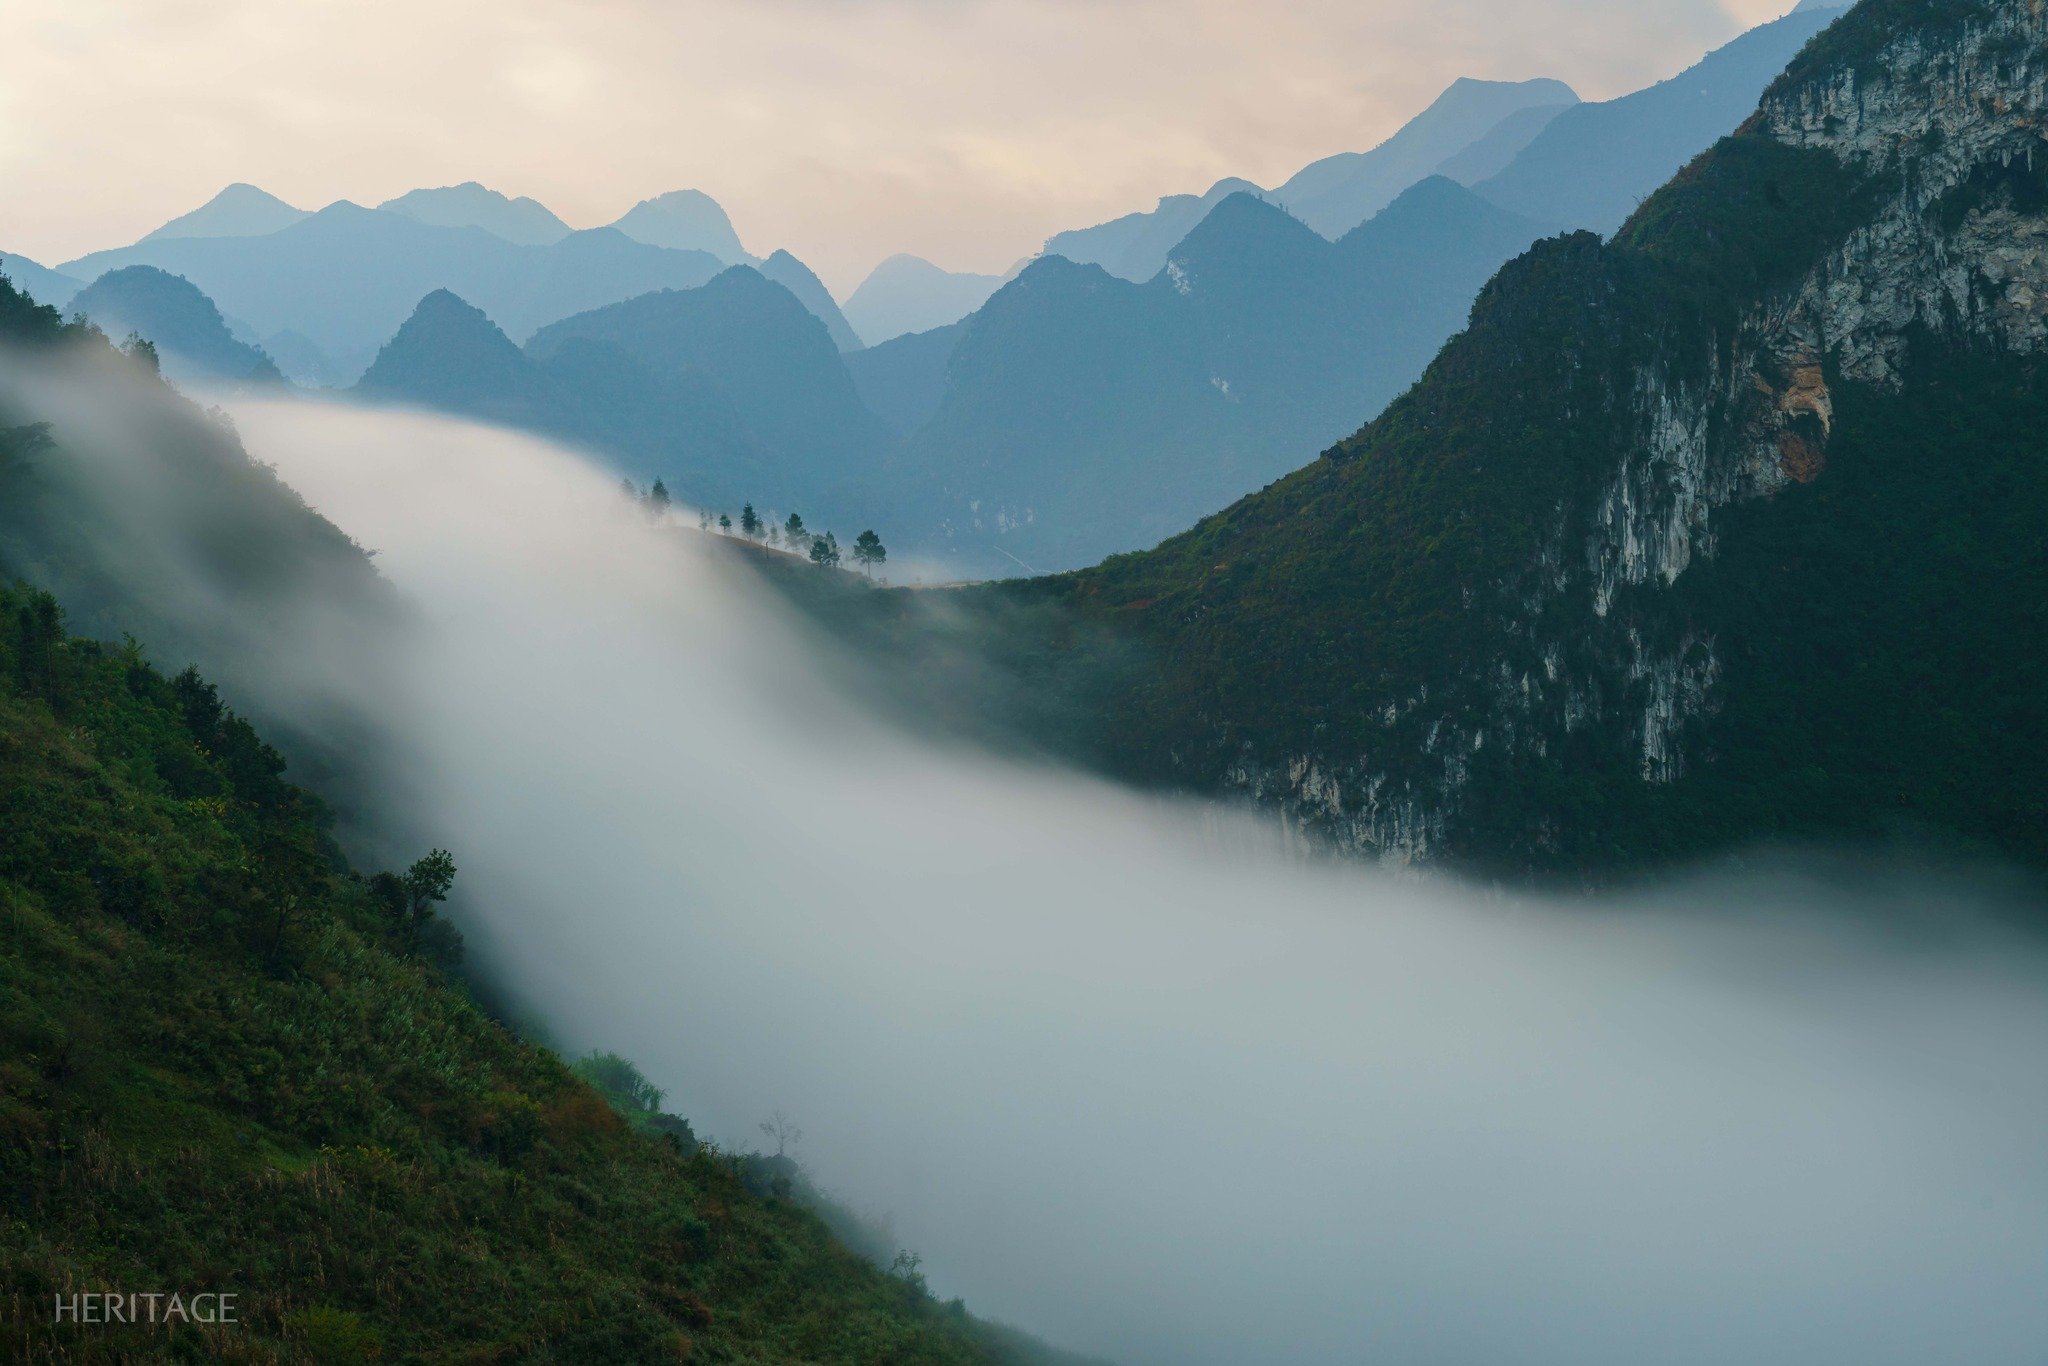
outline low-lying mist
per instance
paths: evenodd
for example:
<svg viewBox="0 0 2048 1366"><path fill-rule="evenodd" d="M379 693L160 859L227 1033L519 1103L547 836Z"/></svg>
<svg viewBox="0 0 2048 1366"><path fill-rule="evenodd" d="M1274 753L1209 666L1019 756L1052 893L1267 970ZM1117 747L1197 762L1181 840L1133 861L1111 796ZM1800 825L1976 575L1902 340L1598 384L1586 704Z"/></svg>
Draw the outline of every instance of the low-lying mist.
<svg viewBox="0 0 2048 1366"><path fill-rule="evenodd" d="M892 1221L943 1296L1124 1363L2010 1363L2038 1360L2048 1337L2048 952L2005 920L2007 893L1950 875L1786 869L1715 875L1588 904L1513 898L1436 880L1290 859L1275 831L1243 815L1143 798L1079 776L919 741L843 699L839 658L694 530L656 527L618 496L614 477L533 439L437 419L277 403L235 410L247 446L365 546L426 621L377 675L434 841L454 850L474 962L534 1006L566 1047L627 1053L707 1137L751 1146L757 1121L781 1109L807 1133L798 1153L823 1186Z"/></svg>

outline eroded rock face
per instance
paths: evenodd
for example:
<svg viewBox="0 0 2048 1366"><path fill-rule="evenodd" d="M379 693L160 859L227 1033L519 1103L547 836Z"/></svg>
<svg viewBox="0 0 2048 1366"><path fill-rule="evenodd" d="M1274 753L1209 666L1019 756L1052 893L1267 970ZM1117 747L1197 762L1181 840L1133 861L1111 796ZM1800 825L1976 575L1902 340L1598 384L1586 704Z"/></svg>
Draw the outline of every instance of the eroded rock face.
<svg viewBox="0 0 2048 1366"><path fill-rule="evenodd" d="M2043 0L2010 0L1938 41L1914 34L1849 68L1774 89L1747 130L1792 147L1830 153L1872 191L1872 210L1797 283L1754 304L1729 336L1692 355L1644 354L1614 396L1628 432L1604 491L1588 506L1560 506L1541 560L1493 606L1481 599L1471 610L1494 613L1494 657L1468 662L1434 696L1386 699L1383 744L1362 755L1298 754L1279 764L1243 759L1228 780L1347 847L1397 862L1431 856L1457 826L1474 759L1490 745L1540 756L1560 738L1597 726L1637 747L1643 780L1668 784L1689 771L1689 737L1719 706L1724 672L1712 634L1617 606L1669 587L1716 550L1716 514L1731 505L1825 478L1836 417L1835 384L1897 389L1915 332L2027 354L2048 350L2048 22Z"/></svg>

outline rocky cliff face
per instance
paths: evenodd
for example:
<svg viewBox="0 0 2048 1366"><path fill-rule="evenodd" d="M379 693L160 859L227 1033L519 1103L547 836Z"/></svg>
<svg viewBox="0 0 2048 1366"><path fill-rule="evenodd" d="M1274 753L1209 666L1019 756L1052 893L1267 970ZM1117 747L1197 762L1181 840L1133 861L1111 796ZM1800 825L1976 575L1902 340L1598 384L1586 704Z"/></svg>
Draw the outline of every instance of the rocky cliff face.
<svg viewBox="0 0 2048 1366"><path fill-rule="evenodd" d="M1601 313L1613 349L1591 348L1574 366L1621 357L1588 387L1605 437L1559 488L1531 551L1503 571L1473 576L1462 589L1468 645L1438 661L1434 680L1354 706L1372 716L1366 743L1311 744L1278 755L1247 738L1222 780L1354 849L1398 861L1431 856L1502 800L1497 788L1566 751L1606 754L1625 748L1643 784L1674 784L1692 771L1729 683L1717 621L1685 602L1686 576L1718 554L1727 510L1827 479L1842 387L1898 393L1916 340L2028 356L2048 348L2048 33L2043 0L2000 0L1908 25L1874 13L1850 18L1831 58L1827 36L1771 90L1751 124L1642 212L1605 252L1601 287L1629 296L1628 253L1665 261L1689 246L1705 257L1677 262L1714 293L1710 306L1645 321ZM1714 220L1685 198L1746 161L1769 167L1745 187L1770 202L1823 175L1839 220L1810 245L1797 272L1754 290L1713 276L1734 219ZM1555 420L1578 421L1576 380ZM1863 9L1904 12L1913 6L1874 0ZM1541 842L1541 828L1514 837Z"/></svg>

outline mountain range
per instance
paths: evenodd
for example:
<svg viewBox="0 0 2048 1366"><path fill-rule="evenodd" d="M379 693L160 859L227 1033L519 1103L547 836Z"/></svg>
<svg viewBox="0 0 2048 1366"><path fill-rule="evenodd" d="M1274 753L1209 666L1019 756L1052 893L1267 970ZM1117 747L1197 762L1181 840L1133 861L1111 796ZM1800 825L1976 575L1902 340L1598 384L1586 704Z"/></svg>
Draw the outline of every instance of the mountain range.
<svg viewBox="0 0 2048 1366"><path fill-rule="evenodd" d="M0 283L9 407L0 443L0 892L8 908L0 976L7 1179L26 1229L64 1228L65 1236L0 1240L0 1266L13 1283L173 1285L202 1265L218 1290L178 1303L238 1303L235 1321L121 1314L90 1325L91 1355L109 1360L220 1359L339 1362L494 1355L558 1361L799 1360L847 1366L1101 1366L975 1318L889 1265L896 1243L816 1190L793 1158L709 1149L629 1060L610 1053L570 1060L525 1036L480 976L460 976L461 936L438 911L459 874L441 850L382 872L359 851L396 842L417 849L411 814L380 767L387 714L365 694L324 715L310 686L284 718L246 709L291 694L294 671L322 679L338 655L360 683L420 625L360 548L243 450L228 425L181 397L98 334ZM103 414L117 414L149 439L105 444ZM171 674L151 660L202 661Z"/></svg>
<svg viewBox="0 0 2048 1366"><path fill-rule="evenodd" d="M925 332L953 324L977 310L1009 277L947 271L921 258L900 253L881 262L844 303L844 316L867 346L876 346L907 334Z"/></svg>
<svg viewBox="0 0 2048 1366"><path fill-rule="evenodd" d="M1246 193L1229 197L1174 249L1165 269L1143 285L1055 256L1042 257L958 328L937 410L907 442L889 505L917 508L921 523L938 526L948 559L987 572L1071 567L1155 542L1212 509L1287 472L1303 448L1334 443L1413 380L1463 319L1480 284L1542 231L1440 177L1411 188L1373 220L1332 244L1274 205Z"/></svg>
<svg viewBox="0 0 2048 1366"><path fill-rule="evenodd" d="M1610 241L1585 231L1542 242L1487 284L1465 330L1387 412L1303 468L1158 547L1074 575L952 595L941 616L982 608L1001 657L1026 667L1035 707L1078 731L1080 747L1115 772L1184 790L1242 793L1345 848L1391 860L1446 859L1501 873L1586 877L1768 841L1939 839L2048 865L2048 783L2033 758L2048 741L2046 467L2036 436L2047 413L2048 159L2037 154L2048 105L2048 20L2033 0L1867 0L1794 58L1739 128L1646 201Z"/></svg>
<svg viewBox="0 0 2048 1366"><path fill-rule="evenodd" d="M1640 203L1713 141L1738 126L1755 108L1761 93L1808 42L1844 12L1841 5L1805 4L1788 17L1747 32L1678 76L1622 98L1563 109L1512 160L1488 177L1472 182L1477 191L1504 208L1559 227L1614 233Z"/></svg>
<svg viewBox="0 0 2048 1366"><path fill-rule="evenodd" d="M369 209L343 201L309 214L248 185L235 185L128 247L91 254L66 264L60 276L86 281L131 265L149 265L191 281L303 382L329 384L353 380L426 294L444 287L476 303L522 340L542 324L651 291L700 285L735 261L752 263L784 285L823 320L842 349L858 347L858 339L817 277L786 251L757 262L742 251L721 209L692 191L643 202L612 227L574 232L534 199L512 199L473 182L456 186L416 190ZM38 276L54 298L64 280Z"/></svg>
<svg viewBox="0 0 2048 1366"><path fill-rule="evenodd" d="M726 511L747 500L877 526L897 545L980 575L1067 569L1151 544L1286 472L1304 450L1333 444L1419 375L1491 271L1559 222L1591 222L1610 210L1616 185L1650 184L1711 142L1707 121L1756 100L1771 62L1834 16L1811 11L1752 32L1676 80L1615 102L1587 106L1556 82L1459 82L1377 150L1318 161L1272 193L1234 186L1060 241L1121 252L1108 269L1050 254L1006 281L952 275L907 257L887 263L848 301L876 333L973 312L865 347L815 275L788 253L749 257L714 200L690 191L641 202L613 228L574 233L539 207L471 184L410 193L373 211L341 204L251 237L163 237L138 247L210 295L243 341L257 341L288 375L342 385L364 370L386 339L397 347L360 393L525 424L592 448L641 481L662 476L679 498ZM1523 183L1530 158L1598 169L1594 177L1558 173L1542 220L1502 210L1486 189ZM183 221L255 232L289 207L242 187ZM1380 214L1333 244L1276 202L1287 197L1330 224L1394 186L1401 192ZM706 310L692 296L725 268L709 248L740 257L757 286L722 285ZM820 323L840 359L820 355L780 302L793 298ZM1444 175L1397 184L1422 165L1452 167L1476 189ZM90 271L117 262L115 252L81 262Z"/></svg>
<svg viewBox="0 0 2048 1366"><path fill-rule="evenodd" d="M699 288L658 292L572 316L541 329L522 350L481 311L446 290L427 296L351 392L368 401L429 407L536 430L600 452L644 483L659 477L681 496L707 506L737 508L744 502L810 511L844 508L847 492L879 465L884 425L863 405L827 329L787 289L747 265L727 269Z"/></svg>

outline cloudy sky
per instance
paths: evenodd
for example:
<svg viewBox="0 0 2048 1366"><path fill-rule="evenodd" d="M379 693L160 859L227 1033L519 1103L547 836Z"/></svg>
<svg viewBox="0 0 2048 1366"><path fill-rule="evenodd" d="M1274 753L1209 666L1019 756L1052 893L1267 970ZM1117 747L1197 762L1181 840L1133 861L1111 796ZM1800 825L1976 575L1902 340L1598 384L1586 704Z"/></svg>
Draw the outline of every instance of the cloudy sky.
<svg viewBox="0 0 2048 1366"><path fill-rule="evenodd" d="M752 251L790 247L843 294L882 256L909 250L956 269L1000 270L1056 231L1113 216L1233 173L1271 185L1319 155L1370 147L1457 76L1565 78L1589 98L1608 97L1671 74L1742 28L1786 12L1794 0L8 0L1 23L14 58L0 96L0 248L50 262L129 241L239 179L309 208L343 197L371 204L413 187L471 180L541 199L575 227L606 223L639 199L672 188L699 187L723 202Z"/></svg>

